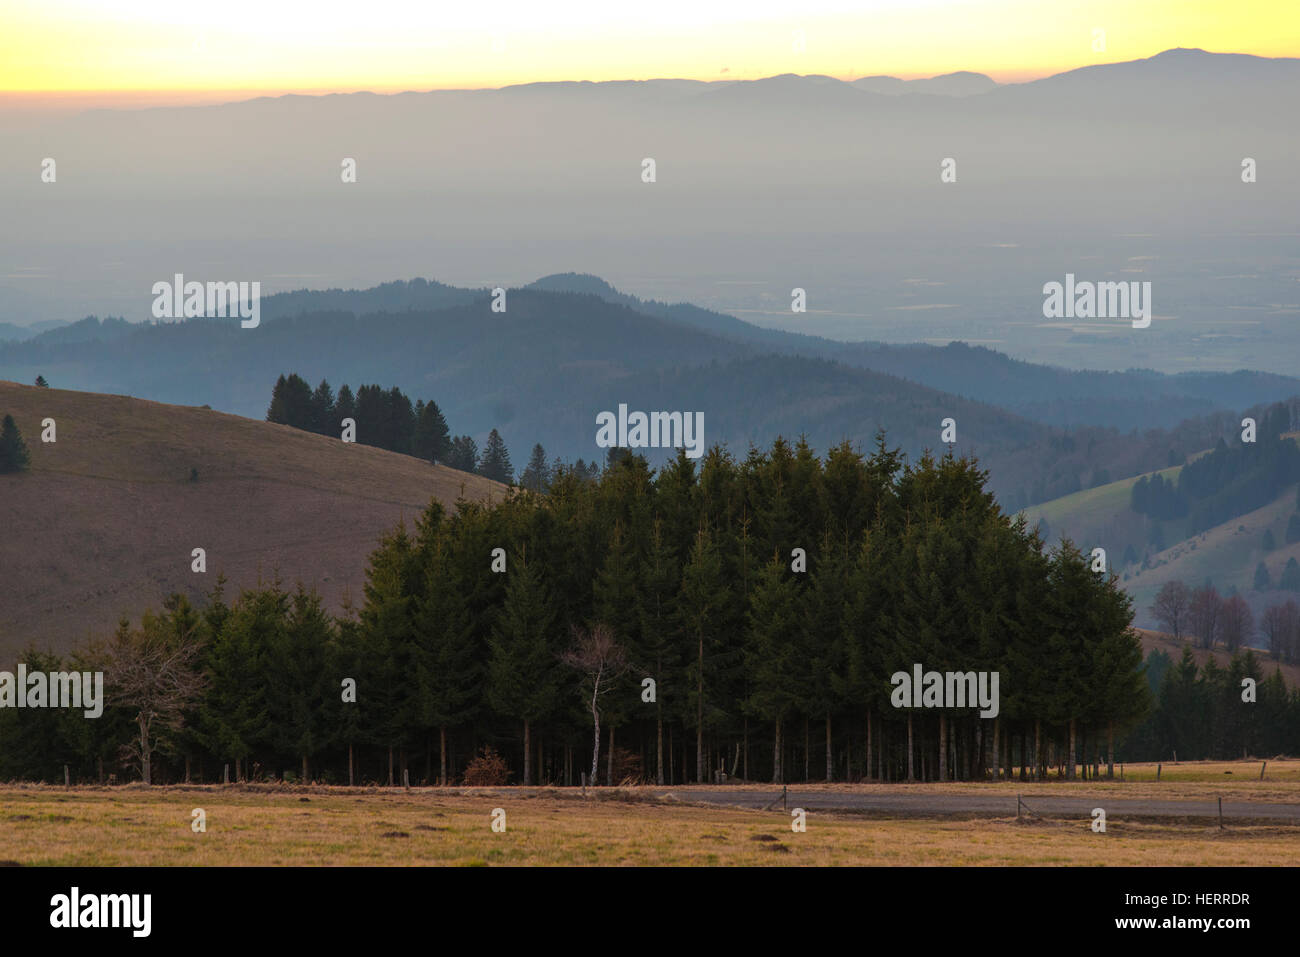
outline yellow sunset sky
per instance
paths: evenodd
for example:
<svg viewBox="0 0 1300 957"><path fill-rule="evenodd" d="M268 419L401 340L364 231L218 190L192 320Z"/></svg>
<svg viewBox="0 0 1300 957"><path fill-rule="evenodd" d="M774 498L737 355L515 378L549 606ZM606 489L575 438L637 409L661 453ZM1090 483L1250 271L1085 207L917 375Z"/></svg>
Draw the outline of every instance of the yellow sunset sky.
<svg viewBox="0 0 1300 957"><path fill-rule="evenodd" d="M1001 82L1022 81L1090 64L1137 59L1177 46L1269 56L1300 56L1300 0L778 0L597 0L446 2L384 0L0 0L0 90L11 99L128 99L145 94L166 94L182 102L231 93L260 94L483 88L535 81L657 78L749 79L781 73L824 74L846 79L879 73L914 79L962 69L986 73ZM1104 50L1093 50L1097 30L1104 31Z"/></svg>

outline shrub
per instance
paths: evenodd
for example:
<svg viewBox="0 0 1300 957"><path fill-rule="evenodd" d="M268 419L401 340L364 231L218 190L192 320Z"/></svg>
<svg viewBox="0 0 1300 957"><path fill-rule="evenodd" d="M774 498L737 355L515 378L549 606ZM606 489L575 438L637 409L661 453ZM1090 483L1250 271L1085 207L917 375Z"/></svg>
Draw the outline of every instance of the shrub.
<svg viewBox="0 0 1300 957"><path fill-rule="evenodd" d="M480 755L471 760L466 768L463 781L465 786L500 786L508 783L510 772L503 758L490 747L485 746Z"/></svg>

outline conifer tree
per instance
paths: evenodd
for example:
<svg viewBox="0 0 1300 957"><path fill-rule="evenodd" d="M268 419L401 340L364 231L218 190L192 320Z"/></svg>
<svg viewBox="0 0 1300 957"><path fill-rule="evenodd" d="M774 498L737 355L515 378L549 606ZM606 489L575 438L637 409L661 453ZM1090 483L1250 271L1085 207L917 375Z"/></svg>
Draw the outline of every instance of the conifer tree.
<svg viewBox="0 0 1300 957"><path fill-rule="evenodd" d="M17 472L29 468L30 454L12 415L6 414L0 427L0 474Z"/></svg>
<svg viewBox="0 0 1300 957"><path fill-rule="evenodd" d="M438 730L439 756L439 784L448 784L448 730L467 723L480 703L483 687L483 670L473 624L468 611L465 594L457 583L449 533L440 530L434 538L423 575L423 587L416 613L417 671L421 724Z"/></svg>
<svg viewBox="0 0 1300 957"><path fill-rule="evenodd" d="M497 712L520 721L523 729L523 785L532 784L531 732L533 724L551 713L556 704L560 681L557 671L558 655L554 601L543 575L541 560L529 559L526 548L520 548L510 559L504 600L489 642L490 653L488 690L491 703Z"/></svg>
<svg viewBox="0 0 1300 957"><path fill-rule="evenodd" d="M786 779L783 763L783 725L804 703L804 697L808 693L809 663L801 647L800 636L803 629L803 609L797 584L786 563L775 555L763 568L751 596L745 652L745 661L751 691L747 703L753 714L773 724L774 730L773 771L772 783L781 783Z"/></svg>
<svg viewBox="0 0 1300 957"><path fill-rule="evenodd" d="M687 671L694 698L694 725L696 733L696 773L698 783L705 783L707 771L704 750L704 735L706 726L714 716L712 706L706 706L706 688L710 688L718 670L714 658L718 643L723 633L724 615L729 598L722 561L712 535L706 527L701 527L697 533L690 557L683 571L678 612L680 617L682 638L690 645L692 662Z"/></svg>
<svg viewBox="0 0 1300 957"><path fill-rule="evenodd" d="M512 485L514 478L513 467L505 444L498 431L494 428L490 432L477 467L477 473L494 481Z"/></svg>
<svg viewBox="0 0 1300 957"><path fill-rule="evenodd" d="M334 394L327 380L323 379L312 394L310 402L310 427L313 432L326 435L331 435L336 433L335 421L336 411Z"/></svg>
<svg viewBox="0 0 1300 957"><path fill-rule="evenodd" d="M326 434L338 436L342 429L342 420L346 418L352 418L355 422L356 410L355 396L349 386L345 382L338 391L335 400L334 420L330 423Z"/></svg>
<svg viewBox="0 0 1300 957"><path fill-rule="evenodd" d="M453 439L445 464L450 468L474 474L478 468L478 452L477 445L469 435L461 435Z"/></svg>
<svg viewBox="0 0 1300 957"><path fill-rule="evenodd" d="M684 689L680 675L681 664L680 647L676 633L678 622L676 603L680 577L680 571L667 537L662 519L657 519L652 528L650 542L641 570L638 603L640 644L634 651L633 666L638 669L638 675L652 677L655 683L656 767L656 784L665 785L664 742L665 700L674 702L680 710Z"/></svg>
<svg viewBox="0 0 1300 957"><path fill-rule="evenodd" d="M436 402L431 400L426 403L417 404L415 429L412 441L412 454L434 463L445 463L451 449L451 438L444 416Z"/></svg>
<svg viewBox="0 0 1300 957"><path fill-rule="evenodd" d="M327 670L335 628L331 617L325 612L319 594L305 590L301 584L289 599L283 629L278 632L279 643L267 649L270 694L267 711L275 748L280 752L297 756L301 764L301 784L311 783L310 760L331 743L332 729L320 704L326 697L334 692Z"/></svg>
<svg viewBox="0 0 1300 957"><path fill-rule="evenodd" d="M520 486L531 491L539 493L546 491L550 483L551 469L547 462L545 450L541 444L535 444L526 467L520 478Z"/></svg>

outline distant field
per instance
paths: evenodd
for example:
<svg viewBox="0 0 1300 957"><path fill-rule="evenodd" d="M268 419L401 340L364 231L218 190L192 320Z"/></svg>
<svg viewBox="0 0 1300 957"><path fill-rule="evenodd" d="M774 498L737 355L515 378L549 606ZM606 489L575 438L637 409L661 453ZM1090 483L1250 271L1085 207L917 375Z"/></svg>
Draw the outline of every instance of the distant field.
<svg viewBox="0 0 1300 957"><path fill-rule="evenodd" d="M504 487L486 479L383 450L201 408L169 405L127 397L38 388L0 380L0 415L13 414L31 453L30 471L0 477L0 568L5 571L0 661L5 661L29 642L63 652L89 635L106 635L123 613L135 620L174 589L195 596L208 592L224 571L229 595L280 573L290 588L299 580L318 589L329 607L337 611L346 595L360 600L366 562L380 535L404 519L410 524L434 497L451 506L460 495L473 499L504 495ZM41 443L41 420L48 417L56 421L57 442ZM207 574L191 572L191 550L206 549Z"/></svg>
<svg viewBox="0 0 1300 957"><path fill-rule="evenodd" d="M1142 476L1135 476L1081 491L1026 508L1025 513L1031 525L1043 517L1053 529L1070 529L1094 520L1101 515L1115 515L1128 510L1131 497L1131 489ZM1168 480L1176 480L1183 466L1175 466L1152 473L1144 473L1148 476L1157 474Z"/></svg>
<svg viewBox="0 0 1300 957"><path fill-rule="evenodd" d="M437 789L409 790L253 787L132 788L9 787L0 789L0 860L30 865L674 865L1284 865L1300 860L1300 828L1284 825L1232 825L1223 830L1204 822L1111 819L1104 834L1092 832L1087 818L925 817L809 811L806 833L792 832L790 812L692 805L690 788L675 789L673 798L658 798L648 789L593 790L585 800L576 789ZM1300 761L1281 762L1265 782L1246 780L1257 763L1166 765L1160 786L1154 783L1154 766L1127 766L1128 783L913 785L910 792L943 794L965 789L1006 794L1012 808L1018 793L1030 804L1038 794L1088 793L1285 801L1300 800ZM493 833L490 818L495 807L506 811L506 832ZM192 810L206 811L206 833L191 831ZM1235 770L1226 785L1223 769Z"/></svg>
<svg viewBox="0 0 1300 957"><path fill-rule="evenodd" d="M1288 558L1300 556L1300 542L1285 545L1285 530L1290 516L1295 512L1296 496L1295 487L1289 487L1271 503L1208 530L1188 540L1179 541L1163 551L1151 554L1152 568L1134 572L1125 584L1137 607L1147 608L1163 583L1176 579L1195 586L1210 577L1222 593L1234 586L1258 610L1271 603L1284 601L1296 595L1275 590ZM1257 594L1252 590L1256 564L1262 561L1267 566L1275 589ZM1278 547L1266 553L1262 544L1264 532L1271 528Z"/></svg>
<svg viewBox="0 0 1300 957"><path fill-rule="evenodd" d="M1080 547L1107 546L1111 570L1121 574L1123 587L1133 598L1138 620L1151 624L1148 610L1161 586L1174 579L1195 586L1210 578L1222 593L1234 588L1250 602L1257 616L1269 605L1295 596L1277 591L1253 592L1255 566L1262 561L1268 569L1275 587L1289 558L1300 558L1300 542L1285 545L1285 530L1296 505L1296 487L1286 488L1273 502L1186 540L1187 519L1171 520L1160 523L1168 547L1160 552L1139 543L1135 546L1139 557L1149 552L1152 568L1121 565L1122 543L1133 540L1134 528L1140 532L1147 520L1130 510L1131 489L1141 476L1135 476L1038 504L1023 511L1031 526L1044 518L1050 527L1049 544L1055 544L1063 534L1073 538ZM1168 481L1177 481L1181 465L1154 472ZM1271 529L1278 547L1266 553L1262 546L1264 532ZM1189 457L1189 462L1207 453L1201 452ZM1300 433L1288 433L1291 438L1300 437Z"/></svg>

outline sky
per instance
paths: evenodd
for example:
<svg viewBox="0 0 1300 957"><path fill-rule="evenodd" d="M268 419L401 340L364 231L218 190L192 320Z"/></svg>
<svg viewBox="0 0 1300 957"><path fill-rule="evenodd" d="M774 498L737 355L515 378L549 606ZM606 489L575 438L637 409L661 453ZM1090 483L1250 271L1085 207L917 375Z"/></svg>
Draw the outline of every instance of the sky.
<svg viewBox="0 0 1300 957"><path fill-rule="evenodd" d="M915 79L963 69L986 73L1000 82L1018 82L1086 65L1142 58L1176 46L1268 56L1300 56L1300 3L1293 0L831 0L661 0L617 5L604 0L488 0L472 4L387 0L0 0L0 96L7 105L30 103L81 105L208 101L238 95L481 88L536 81L686 78L703 80L750 79L782 73L825 74L845 79L881 74Z"/></svg>

